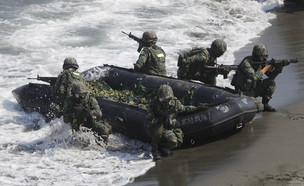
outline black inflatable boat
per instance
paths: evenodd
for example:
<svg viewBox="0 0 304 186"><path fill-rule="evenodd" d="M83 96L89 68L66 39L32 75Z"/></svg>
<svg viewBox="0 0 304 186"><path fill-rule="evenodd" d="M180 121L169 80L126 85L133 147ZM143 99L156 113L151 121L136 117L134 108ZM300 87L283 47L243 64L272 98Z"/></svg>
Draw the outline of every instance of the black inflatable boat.
<svg viewBox="0 0 304 186"><path fill-rule="evenodd" d="M183 98L189 90L193 90L193 97L195 101L202 103L207 103L211 105L208 109L188 115L179 116L178 120L185 136L185 141L191 141L214 136L232 130L240 130L243 126L254 118L257 112L257 107L255 103L250 97L243 96L224 88L207 86L203 84L195 82L180 80L175 78L160 76L149 75L137 73L132 70L108 65L95 67L84 72L87 82L96 79L101 79L107 83L112 89L119 89L140 83L142 85L152 90L158 89L160 85L167 83L171 86L177 98ZM146 142L150 140L146 125L147 109L136 105L122 102L107 98L96 97L103 112L103 117L107 118L112 126L114 131L120 132L130 137ZM47 84L29 83L13 90L12 92L17 101L25 111L30 112L35 111L45 115L51 102L54 99L51 94L51 86ZM50 83L57 78L48 78Z"/></svg>

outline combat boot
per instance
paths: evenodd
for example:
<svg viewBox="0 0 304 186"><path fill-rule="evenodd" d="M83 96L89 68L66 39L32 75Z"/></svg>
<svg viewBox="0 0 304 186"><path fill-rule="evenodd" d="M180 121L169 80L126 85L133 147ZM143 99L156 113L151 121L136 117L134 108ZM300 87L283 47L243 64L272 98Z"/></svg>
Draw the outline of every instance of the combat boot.
<svg viewBox="0 0 304 186"><path fill-rule="evenodd" d="M152 147L152 151L153 161L156 161L161 159L161 154L158 149L158 146L156 145L151 145Z"/></svg>
<svg viewBox="0 0 304 186"><path fill-rule="evenodd" d="M269 112L276 112L276 109L271 106L268 104L270 100L271 99L265 98L264 99L263 97L262 102L264 106L264 110L262 111L266 112L264 111Z"/></svg>
<svg viewBox="0 0 304 186"><path fill-rule="evenodd" d="M167 148L163 147L161 148L160 149L161 155L165 157L166 157L172 154L171 150Z"/></svg>

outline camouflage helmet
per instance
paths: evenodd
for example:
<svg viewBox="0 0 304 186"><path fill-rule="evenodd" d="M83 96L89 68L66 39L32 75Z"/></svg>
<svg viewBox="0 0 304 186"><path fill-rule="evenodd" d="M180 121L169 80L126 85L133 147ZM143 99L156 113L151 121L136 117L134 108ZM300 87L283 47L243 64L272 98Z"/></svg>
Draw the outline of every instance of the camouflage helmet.
<svg viewBox="0 0 304 186"><path fill-rule="evenodd" d="M71 57L67 58L64 60L63 69L66 69L71 68L78 69L79 68L79 64L78 66L76 59Z"/></svg>
<svg viewBox="0 0 304 186"><path fill-rule="evenodd" d="M175 97L174 96L173 91L171 87L168 85L161 85L159 89L158 90L157 95L160 102L161 100L161 102L167 99Z"/></svg>
<svg viewBox="0 0 304 186"><path fill-rule="evenodd" d="M73 82L72 85L72 94L83 94L88 92L86 85L82 82Z"/></svg>
<svg viewBox="0 0 304 186"><path fill-rule="evenodd" d="M142 36L142 40L147 43L156 43L158 38L157 37L155 32L151 31L148 31L144 32Z"/></svg>
<svg viewBox="0 0 304 186"><path fill-rule="evenodd" d="M252 56L256 57L263 56L267 56L268 58L268 50L265 45L261 44L258 44L253 47Z"/></svg>
<svg viewBox="0 0 304 186"><path fill-rule="evenodd" d="M212 53L215 57L219 57L225 53L227 49L227 45L225 41L221 39L217 39L213 41L211 45L211 49Z"/></svg>

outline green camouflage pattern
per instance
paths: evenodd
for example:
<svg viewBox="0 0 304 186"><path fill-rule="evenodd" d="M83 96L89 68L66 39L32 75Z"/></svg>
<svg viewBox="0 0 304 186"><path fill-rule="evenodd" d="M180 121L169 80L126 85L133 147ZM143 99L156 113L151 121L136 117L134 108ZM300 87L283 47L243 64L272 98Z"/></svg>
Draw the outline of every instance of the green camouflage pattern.
<svg viewBox="0 0 304 186"><path fill-rule="evenodd" d="M176 118L179 113L188 113L197 111L201 108L193 106L184 106L176 97L171 97L162 101L160 101L158 97L151 102L151 106L149 107L148 112L150 116L146 121L153 121L149 123L151 130L151 140L152 138L151 144L153 148L155 146L167 148L171 150L178 147L182 144L183 140L183 133L181 129L177 126L177 122Z"/></svg>
<svg viewBox="0 0 304 186"><path fill-rule="evenodd" d="M64 61L63 65L63 69L74 68L76 71L79 67L79 66L75 58L69 57L70 58L66 58Z"/></svg>
<svg viewBox="0 0 304 186"><path fill-rule="evenodd" d="M82 125L88 128L90 128L98 134L99 136L108 138L108 134L109 136L111 132L111 127L106 120L102 120L102 113L96 98L89 93L87 93L84 98L78 99L72 96L67 98L64 103L64 107L63 118L65 123L71 123L72 129L77 130L79 130L79 126Z"/></svg>
<svg viewBox="0 0 304 186"><path fill-rule="evenodd" d="M103 98L110 98L119 101L139 106L145 108L149 107L150 103L151 100L156 96L156 92L153 90L147 89L138 82L138 84L134 84L133 86L129 87L125 87L125 88L121 90L117 90L113 89L105 82L100 79L96 79L89 82L85 82L89 92L93 93L96 96Z"/></svg>
<svg viewBox="0 0 304 186"><path fill-rule="evenodd" d="M166 74L166 66L165 61L166 55L163 49L155 44L149 47L144 47L141 52L137 61L134 65L134 70L137 72L153 75L161 75L165 76Z"/></svg>
<svg viewBox="0 0 304 186"><path fill-rule="evenodd" d="M71 86L73 82L79 82L77 81L84 82L84 78L82 74L78 72L74 69L73 68L69 68L69 69L64 70L59 74L55 84L52 88L52 92L55 97L62 102L68 97L72 96L72 86Z"/></svg>
<svg viewBox="0 0 304 186"><path fill-rule="evenodd" d="M58 118L62 116L63 110L63 106L64 100L68 97L72 95L72 83L75 82L84 82L84 78L83 75L78 72L73 68L70 67L63 70L58 76L55 83L52 87L52 93L56 100L50 104L48 111L46 115L46 122L48 122L55 118ZM67 60L69 63L68 57L65 61Z"/></svg>
<svg viewBox="0 0 304 186"><path fill-rule="evenodd" d="M258 44L253 47L252 56L256 57L261 56L268 56L268 50L265 45L261 44Z"/></svg>
<svg viewBox="0 0 304 186"><path fill-rule="evenodd" d="M168 85L161 85L159 89L158 90L157 95L160 101L163 101L167 99L173 98L174 96L172 88Z"/></svg>
<svg viewBox="0 0 304 186"><path fill-rule="evenodd" d="M181 129L180 128L176 128L171 130L164 129L162 133L161 143L161 147L163 147L172 150L170 149L175 149L179 147L180 147L183 142L183 133Z"/></svg>
<svg viewBox="0 0 304 186"><path fill-rule="evenodd" d="M82 82L80 81L75 81L73 82L71 88L72 86L72 94L83 94L88 92L86 85Z"/></svg>
<svg viewBox="0 0 304 186"><path fill-rule="evenodd" d="M217 39L213 41L211 45L211 49L212 53L215 57L219 57L223 55L226 51L227 49L227 45L225 41L221 39Z"/></svg>
<svg viewBox="0 0 304 186"><path fill-rule="evenodd" d="M267 71L265 74L269 77L265 79L263 79L263 75L262 70L265 66L266 65L256 65L253 56L248 56L240 63L238 71L237 71L232 80L231 85L235 86L235 89L238 90L242 91L244 95L254 97L261 97L264 99L271 100L272 96L276 89L276 84L274 79L275 79L280 72L277 70Z"/></svg>
<svg viewBox="0 0 304 186"><path fill-rule="evenodd" d="M144 32L142 36L142 40L146 43L154 43L154 44L156 43L158 38L157 37L155 32L153 31L148 31Z"/></svg>
<svg viewBox="0 0 304 186"><path fill-rule="evenodd" d="M194 48L189 51L185 51L179 55L178 63L179 69L178 67L177 75L179 79L194 80L198 80L204 83L211 85L216 85L216 78L217 74L213 72L215 71L206 70L204 65L213 66L216 64L216 58L211 56L210 49L208 49L200 47L195 47L197 48Z"/></svg>

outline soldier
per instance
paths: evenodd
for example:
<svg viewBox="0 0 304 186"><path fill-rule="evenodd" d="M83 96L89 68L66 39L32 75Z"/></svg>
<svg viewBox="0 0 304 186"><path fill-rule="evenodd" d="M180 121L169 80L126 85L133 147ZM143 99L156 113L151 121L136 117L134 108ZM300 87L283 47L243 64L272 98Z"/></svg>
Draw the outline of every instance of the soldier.
<svg viewBox="0 0 304 186"><path fill-rule="evenodd" d="M106 141L107 141L108 137L111 133L111 127L106 121L101 119L102 117L102 113L97 101L95 97L88 92L86 87L84 83L80 82L74 82L72 85L72 96L67 98L64 103L64 111L63 118L65 123L71 123L72 129L78 131L80 125L90 128L94 131Z"/></svg>
<svg viewBox="0 0 304 186"><path fill-rule="evenodd" d="M64 60L63 69L63 71L59 74L55 84L53 87L53 94L63 103L64 100L68 97L72 95L71 92L72 88L71 87L72 82L77 81L84 81L84 78L82 74L78 72L77 71L77 70L79 67L75 58L73 58L69 57Z"/></svg>
<svg viewBox="0 0 304 186"><path fill-rule="evenodd" d="M49 121L54 118L56 117L60 117L62 115L63 107L64 100L68 97L71 96L71 84L75 81L79 81L83 82L84 78L82 74L76 71L79 67L75 58L73 58L69 57L64 60L63 67L63 71L59 74L55 84L52 88L52 92L53 96L57 99L50 105L49 111L47 114L47 119L45 120Z"/></svg>
<svg viewBox="0 0 304 186"><path fill-rule="evenodd" d="M217 39L212 42L211 47L212 48L207 48L198 47L194 48L189 51L185 51L180 54L178 60L178 67L177 75L179 79L194 80L198 80L206 84L212 85L216 86L216 79L217 73L214 71L207 70L205 67L206 65L210 66L214 66L216 63L217 58L223 55L227 49L227 45L225 41L221 39ZM229 73L228 71L227 74Z"/></svg>
<svg viewBox="0 0 304 186"><path fill-rule="evenodd" d="M268 57L268 51L266 47L262 44L258 44L253 47L252 56L245 57L239 65L238 70L234 76L232 80L231 85L235 86L235 89L243 92L245 95L255 97L262 97L262 102L264 106L264 111L269 111L273 112L277 110L269 105L269 102L276 88L275 78L276 78L278 74L282 72L282 66L274 66L262 64L259 62L265 62ZM263 76L265 74L269 77L264 79Z"/></svg>
<svg viewBox="0 0 304 186"><path fill-rule="evenodd" d="M154 119L153 119L151 124L152 126L151 142L153 159L157 160L161 158L161 155L166 156L171 155L171 150L179 147L183 142L183 132L178 126L176 119L178 113L185 113L194 112L200 109L205 108L205 105L196 107L194 106L185 106L174 96L172 88L168 85L161 85L157 93L157 98L151 102L150 113Z"/></svg>
<svg viewBox="0 0 304 186"><path fill-rule="evenodd" d="M134 66L134 70L137 72L154 75L161 75L165 76L166 74L166 70L165 61L166 55L163 49L160 47L156 45L157 39L155 32L151 31L147 31L143 33L142 37L142 41L143 49L141 50L139 58Z"/></svg>

